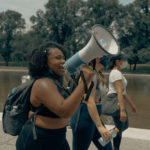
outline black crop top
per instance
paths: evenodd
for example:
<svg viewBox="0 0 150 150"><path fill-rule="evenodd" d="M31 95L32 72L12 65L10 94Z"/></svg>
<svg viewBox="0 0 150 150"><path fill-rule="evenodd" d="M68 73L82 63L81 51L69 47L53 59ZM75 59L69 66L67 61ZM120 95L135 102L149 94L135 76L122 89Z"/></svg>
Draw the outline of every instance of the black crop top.
<svg viewBox="0 0 150 150"><path fill-rule="evenodd" d="M47 117L56 118L60 118L60 117L48 109L47 107L43 106L39 112L38 111L38 115L47 116ZM64 97L64 99L68 97L70 94L69 90L65 89L60 83L56 83L55 80L54 80L50 78L47 78L50 80L56 85L58 90L63 97ZM34 107L31 103L31 111L35 112L37 108L38 107Z"/></svg>

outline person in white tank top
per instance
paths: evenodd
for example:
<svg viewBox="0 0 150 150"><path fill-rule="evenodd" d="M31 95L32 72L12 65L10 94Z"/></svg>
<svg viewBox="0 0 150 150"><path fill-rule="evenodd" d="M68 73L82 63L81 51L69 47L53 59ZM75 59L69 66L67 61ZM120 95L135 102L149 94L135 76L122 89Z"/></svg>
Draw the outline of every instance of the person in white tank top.
<svg viewBox="0 0 150 150"><path fill-rule="evenodd" d="M133 113L137 113L137 110L131 99L128 95L126 89L127 85L127 81L125 77L122 73L121 70L127 67L127 58L124 54L120 54L116 56L115 56L110 59L110 65L112 70L111 71L109 75L109 90L107 94L112 94L116 93L118 97L118 101L120 108L120 114L116 116L113 116L114 124L115 122L116 127L120 129L120 131L117 135L113 140L113 142L114 150L119 150L121 142L122 136L122 132L126 129L125 126L128 127L128 119L127 114L124 103L126 101L129 105L130 106Z"/></svg>
<svg viewBox="0 0 150 150"><path fill-rule="evenodd" d="M118 69L114 69L110 72L109 79L109 89L108 94L117 93L117 90L115 85L115 81L120 80L121 80L122 86L122 94L125 95L126 93L127 81L125 77L121 72L122 71L116 70Z"/></svg>

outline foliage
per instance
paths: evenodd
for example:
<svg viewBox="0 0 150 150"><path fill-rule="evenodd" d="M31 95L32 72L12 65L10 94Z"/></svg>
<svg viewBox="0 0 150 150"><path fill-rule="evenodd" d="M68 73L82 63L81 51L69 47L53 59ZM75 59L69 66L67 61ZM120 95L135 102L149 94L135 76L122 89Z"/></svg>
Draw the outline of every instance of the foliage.
<svg viewBox="0 0 150 150"><path fill-rule="evenodd" d="M10 61L11 53L13 52L13 48L12 45L15 39L14 40L14 36L21 32L21 31L24 27L25 23L25 20L21 18L21 14L17 12L10 10L5 11L7 12L1 12L0 15L0 52L6 63L7 66L9 61Z"/></svg>
<svg viewBox="0 0 150 150"><path fill-rule="evenodd" d="M143 64L149 62L150 62L150 47L145 48L141 49L138 53L139 59L139 63Z"/></svg>
<svg viewBox="0 0 150 150"><path fill-rule="evenodd" d="M76 40L77 42L79 38L78 37L82 30L78 27L82 26L83 21L82 16L80 13L80 9L82 8L82 3L84 3L80 0L78 0L78 2L75 1L77 0L53 0L49 0L47 4L45 5L46 11L44 12L40 10L37 12L36 16L32 16L31 19L33 25L32 27L34 32L38 34L39 38L43 38L49 41L49 40L56 41L61 44L64 44L68 49L72 49L74 52L74 50L76 47ZM67 52L70 53L71 55L71 52Z"/></svg>
<svg viewBox="0 0 150 150"><path fill-rule="evenodd" d="M20 13L10 10L5 11L0 13L0 61L4 60L7 65L9 61L22 62L27 62L28 58L28 55L31 51L33 49L48 41L55 41L65 46L70 57L72 55L86 45L89 40L91 36L91 29L93 25L97 24L101 24L107 28L117 37L120 44L121 50L128 54L129 59L128 60L131 69L136 70L136 63L146 63L150 61L150 11L150 4L149 0L135 0L134 2L127 5L121 5L118 0L77 0L57 0L49 0L45 5L45 11L39 10L36 13L36 15L31 16L32 28L28 31L26 33L24 29L25 25L25 21Z"/></svg>
<svg viewBox="0 0 150 150"><path fill-rule="evenodd" d="M134 68L132 69L136 70L136 64L140 61L138 53L143 49L147 50L148 51L150 44L150 13L149 11L150 3L148 3L148 0L134 0L136 1L132 4L125 6L123 10L121 12L119 17L118 15L118 18L115 23L115 25L118 35L120 43L122 49L128 49L128 50L131 59L129 60L133 63L134 61ZM129 51L133 51L132 52L132 56L131 54Z"/></svg>

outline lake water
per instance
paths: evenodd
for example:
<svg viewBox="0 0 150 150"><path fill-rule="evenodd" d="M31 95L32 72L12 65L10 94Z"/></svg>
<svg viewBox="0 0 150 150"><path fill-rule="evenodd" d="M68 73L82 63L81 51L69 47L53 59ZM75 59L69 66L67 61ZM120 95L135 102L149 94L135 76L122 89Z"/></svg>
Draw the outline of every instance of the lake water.
<svg viewBox="0 0 150 150"><path fill-rule="evenodd" d="M127 106L130 124L130 127L134 127L141 128L150 129L150 75L125 75L128 81L128 86L127 91L130 96L134 102L137 107L138 111L139 112L135 115L131 112L130 108ZM14 70L9 71L4 70L0 70L0 112L2 112L3 108L4 102L8 94L12 88L20 84L21 82L21 78L23 75L27 75L27 71L24 70L20 71L12 71ZM108 76L109 75L105 76L108 77Z"/></svg>

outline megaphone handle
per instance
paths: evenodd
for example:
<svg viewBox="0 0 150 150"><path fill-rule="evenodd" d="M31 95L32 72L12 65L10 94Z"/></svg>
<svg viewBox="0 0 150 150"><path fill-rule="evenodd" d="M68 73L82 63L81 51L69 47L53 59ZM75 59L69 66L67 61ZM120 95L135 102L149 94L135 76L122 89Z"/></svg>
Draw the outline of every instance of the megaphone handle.
<svg viewBox="0 0 150 150"><path fill-rule="evenodd" d="M85 101L88 101L89 97L94 86L94 82L92 81L89 88L86 93L86 96Z"/></svg>
<svg viewBox="0 0 150 150"><path fill-rule="evenodd" d="M79 76L76 80L76 78L74 74L71 74L71 77L74 81L77 87L80 75Z"/></svg>
<svg viewBox="0 0 150 150"><path fill-rule="evenodd" d="M84 71L80 71L80 74L77 79L76 79L74 74L71 75L71 76L77 86L78 83L77 83L81 75L82 80L84 84L85 92L87 94L85 100L87 101L89 97L94 86L94 82L92 81L90 85L89 90L86 82L83 72Z"/></svg>
<svg viewBox="0 0 150 150"><path fill-rule="evenodd" d="M71 78L72 78L76 86L78 85L79 78L81 77L84 85L85 92L86 94L88 87L87 89L87 85L83 72L81 70L80 73L77 77L76 79L75 74L71 74Z"/></svg>

